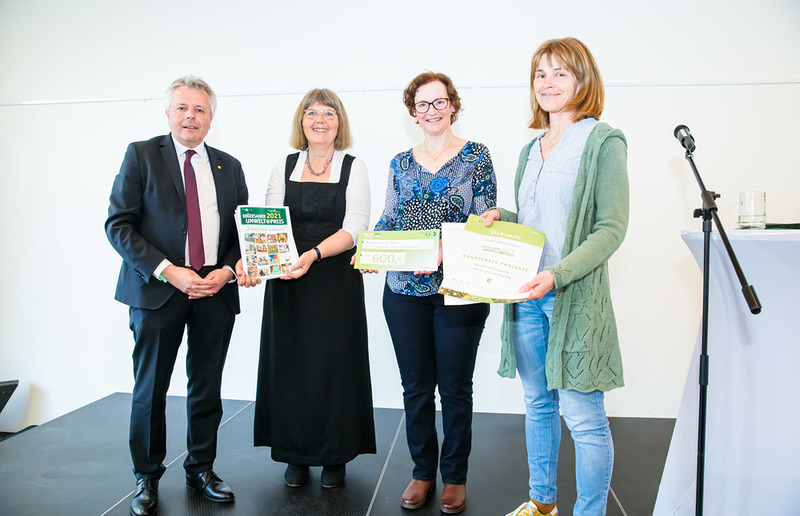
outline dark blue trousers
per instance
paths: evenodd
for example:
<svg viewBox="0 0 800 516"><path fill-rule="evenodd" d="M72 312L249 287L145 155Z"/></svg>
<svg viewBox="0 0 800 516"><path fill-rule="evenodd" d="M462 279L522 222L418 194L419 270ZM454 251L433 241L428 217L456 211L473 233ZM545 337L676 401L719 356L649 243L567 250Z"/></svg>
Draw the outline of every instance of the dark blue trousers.
<svg viewBox="0 0 800 516"><path fill-rule="evenodd" d="M442 481L448 484L465 484L472 437L472 381L479 342L489 310L488 304L445 306L442 294L419 297L393 293L387 286L384 291L383 309L394 347L403 386L407 437L410 454L414 463L413 479L427 481L436 480L437 463L441 471ZM437 386L441 397L443 428L443 438L440 457L435 421L435 390Z"/></svg>
<svg viewBox="0 0 800 516"><path fill-rule="evenodd" d="M166 396L184 331L188 326L186 365L187 381L187 456L183 464L189 474L211 469L216 456L217 432L222 416L221 390L222 374L235 316L220 295L190 301L184 293L176 292L161 308L154 310L130 307L130 326L134 334L135 344L132 355L135 384L133 390L130 426L130 450L137 478L149 476L160 477L166 469L163 463L166 453Z"/></svg>

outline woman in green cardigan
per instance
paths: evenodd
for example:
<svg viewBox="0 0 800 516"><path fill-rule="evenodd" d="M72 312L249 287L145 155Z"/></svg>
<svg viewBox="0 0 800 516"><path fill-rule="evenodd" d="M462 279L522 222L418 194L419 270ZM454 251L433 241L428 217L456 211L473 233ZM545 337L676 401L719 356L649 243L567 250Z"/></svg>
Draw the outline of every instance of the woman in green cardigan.
<svg viewBox="0 0 800 516"><path fill-rule="evenodd" d="M611 302L607 261L623 241L628 221L629 196L626 161L627 145L622 132L598 121L603 108L604 90L597 64L585 44L573 38L546 41L533 55L531 77L532 128L546 130L521 150L515 181L516 213L498 208L484 212L487 227L494 220L518 222L543 232L547 236L537 274L519 290L530 292L526 302L506 306L502 331L502 359L499 374L512 378L518 369L525 395L530 498L508 516L556 515L556 470L561 430L559 408L575 441L577 498L574 515L605 515L613 463L613 444L604 407L604 392L623 386L622 367L615 320Z"/></svg>

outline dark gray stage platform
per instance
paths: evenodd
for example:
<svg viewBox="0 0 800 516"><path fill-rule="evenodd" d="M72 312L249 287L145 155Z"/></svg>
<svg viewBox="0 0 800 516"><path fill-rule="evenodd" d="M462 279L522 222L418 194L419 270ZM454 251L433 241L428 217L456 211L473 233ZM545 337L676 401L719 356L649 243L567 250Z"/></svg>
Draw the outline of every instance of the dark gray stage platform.
<svg viewBox="0 0 800 516"><path fill-rule="evenodd" d="M215 470L235 490L235 504L218 505L205 501L197 491L186 488L182 466L185 450L185 398L171 396L168 403L168 468L160 484L159 515L315 515L335 515L410 516L439 515L438 496L417 512L400 508L399 497L410 479L412 466L406 445L402 410L375 409L378 454L361 456L349 464L345 485L328 491L319 485L320 468L312 468L312 482L300 489L289 489L282 481L284 465L270 460L269 449L252 447L253 404L247 401L224 400L224 421L219 433L219 447ZM0 442L0 515L127 515L135 481L131 472L127 441L130 394L117 393L35 428ZM527 473L522 415L479 414L475 414L473 450L470 462L466 516L504 516L527 497ZM642 516L652 512L674 420L615 418L610 419L616 448L616 460L608 506L608 516ZM575 497L573 445L566 429L562 441L559 475L559 514L570 516Z"/></svg>

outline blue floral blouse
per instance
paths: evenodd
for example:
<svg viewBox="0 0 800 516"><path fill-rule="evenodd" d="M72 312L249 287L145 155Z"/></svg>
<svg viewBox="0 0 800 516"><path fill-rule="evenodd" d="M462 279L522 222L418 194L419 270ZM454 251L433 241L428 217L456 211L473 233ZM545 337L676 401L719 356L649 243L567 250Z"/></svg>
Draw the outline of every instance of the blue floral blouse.
<svg viewBox="0 0 800 516"><path fill-rule="evenodd" d="M471 213L479 215L495 206L497 197L496 179L489 151L482 143L467 142L455 157L447 162L434 174L419 165L415 160L411 149L393 157L388 180L384 210L375 227L375 231L441 229L442 222L465 222ZM437 272L423 275L400 271L388 271L386 280L389 287L394 293L416 296L424 296L437 294L442 278L442 266Z"/></svg>

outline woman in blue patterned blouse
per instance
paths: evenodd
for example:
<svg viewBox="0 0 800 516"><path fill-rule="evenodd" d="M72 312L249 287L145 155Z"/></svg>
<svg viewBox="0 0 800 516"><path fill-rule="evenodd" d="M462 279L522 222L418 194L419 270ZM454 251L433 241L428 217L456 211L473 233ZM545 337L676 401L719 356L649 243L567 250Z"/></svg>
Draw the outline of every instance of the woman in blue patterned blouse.
<svg viewBox="0 0 800 516"><path fill-rule="evenodd" d="M421 508L435 488L438 465L444 485L441 498L441 512L452 514L463 511L466 501L465 487L471 443L472 404L472 380L478 345L490 308L487 304L446 305L438 291L442 276L441 263L437 271L387 272L383 301L384 314L390 331L402 380L408 445L414 464L413 479L402 495L401 504L405 509ZM451 125L456 120L462 104L457 92L447 75L426 72L413 79L404 92L404 102L410 114L423 131L424 139L419 145L395 156L391 163L384 210L374 230L407 230L440 229L443 222L465 222L470 213L480 214L496 205L496 181L489 151L484 145L455 137ZM444 436L440 453L435 425L435 390L437 386L441 397Z"/></svg>

